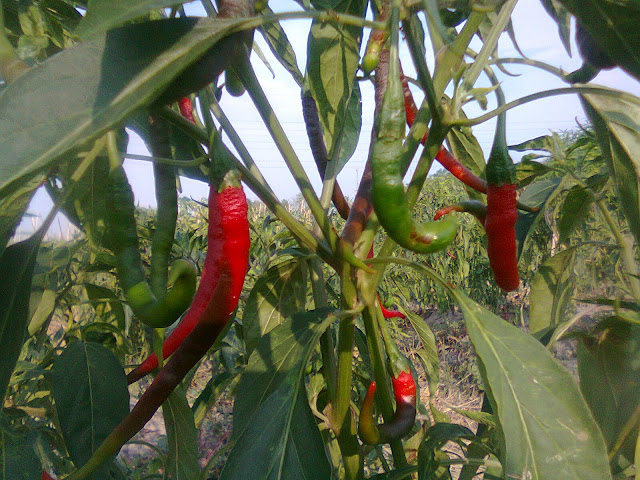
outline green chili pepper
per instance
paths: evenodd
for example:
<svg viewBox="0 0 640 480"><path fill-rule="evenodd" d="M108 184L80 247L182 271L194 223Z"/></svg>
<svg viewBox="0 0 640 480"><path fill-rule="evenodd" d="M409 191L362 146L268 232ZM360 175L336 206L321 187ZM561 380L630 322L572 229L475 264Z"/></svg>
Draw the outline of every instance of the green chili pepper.
<svg viewBox="0 0 640 480"><path fill-rule="evenodd" d="M146 279L142 266L138 245L137 228L134 213L134 198L123 167L119 165L111 170L108 181L107 194L109 201L106 218L109 246L115 254L118 277L126 299L137 317L146 324L155 327L165 327L174 322L189 306L196 288L196 272L192 264L184 260L174 262L169 275L172 287L161 301L157 299Z"/></svg>
<svg viewBox="0 0 640 480"><path fill-rule="evenodd" d="M400 74L398 51L398 19L397 7L392 11L389 76L380 111L376 118L377 133L371 153L373 178L372 193L373 204L381 224L393 240L403 247L419 253L429 253L443 249L454 240L457 231L457 221L453 214L441 221L418 224L413 220L405 193L400 158L405 130L404 98Z"/></svg>

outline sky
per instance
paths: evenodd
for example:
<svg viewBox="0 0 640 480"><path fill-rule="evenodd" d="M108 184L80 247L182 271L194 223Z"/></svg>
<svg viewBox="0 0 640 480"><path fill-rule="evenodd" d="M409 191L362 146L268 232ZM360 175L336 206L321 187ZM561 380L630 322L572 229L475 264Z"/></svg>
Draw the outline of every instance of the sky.
<svg viewBox="0 0 640 480"><path fill-rule="evenodd" d="M262 36L257 31L254 38L274 72L275 77L254 52L252 62L273 107L318 194L321 188L321 182L312 158L301 115L300 90L290 75L271 54ZM268 182L280 199L291 199L299 193L294 181L247 94L238 99L223 93L221 104ZM525 56L572 71L581 66L581 61L572 42L573 59L568 55L561 43L556 23L547 14L539 0L520 0L515 8L512 19L518 44ZM517 144L529 139L555 131L569 130L577 127L577 122L585 123L586 119L576 95L564 95L541 100L515 108L507 113L507 139L509 144ZM355 154L337 177L345 195L353 198L366 160L373 117L373 87L371 83L361 81L363 120L361 136ZM554 76L530 66L508 65L507 69L516 76L507 76L498 72L507 102L538 91L568 86ZM145 161L125 160L125 166L138 203L142 206L155 206L151 165ZM306 20L288 20L281 23L296 53L299 69L304 73L306 61L306 46L310 23ZM640 83L619 69L601 72L593 83L620 89L640 96ZM495 121L490 121L473 128L474 132L486 155L490 149L494 135ZM183 196L199 199L207 196L207 186L202 183L183 178L181 183ZM504 57L520 56L505 33L499 42L499 56ZM51 204L44 192L39 192L29 209L37 213L46 212ZM291 0L270 0L269 5L275 11L300 10L299 6ZM134 135L130 136L129 153L149 155L143 143ZM415 77L406 47L400 51L404 72ZM187 15L205 15L198 1L185 5ZM485 113L473 104L464 110L470 118ZM482 43L477 39L470 45L477 52ZM427 60L429 67L433 69L433 56L428 53ZM489 109L495 108L495 101L489 96ZM489 83L481 77L477 84L485 86ZM248 198L256 199L255 195L246 188ZM421 98L420 91L413 89L418 102ZM62 220L58 225L64 231L67 223ZM31 219L20 228L30 229ZM368 32L365 28L364 49Z"/></svg>

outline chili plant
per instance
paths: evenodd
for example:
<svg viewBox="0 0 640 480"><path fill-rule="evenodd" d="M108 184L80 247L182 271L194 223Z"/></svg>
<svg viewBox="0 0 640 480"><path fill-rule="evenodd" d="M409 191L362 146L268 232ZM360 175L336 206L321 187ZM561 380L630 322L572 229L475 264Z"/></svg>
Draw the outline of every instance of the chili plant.
<svg viewBox="0 0 640 480"><path fill-rule="evenodd" d="M515 37L511 16L518 0L457 2L443 0L301 1L275 14L264 1L201 0L206 18L186 17L182 2L30 1L5 0L0 7L0 236L0 319L2 418L0 425L0 466L4 478L139 478L143 473L127 470L116 455L162 405L169 449L152 444L164 478L205 479L219 456L226 455L219 479L256 478L451 478L451 466L463 465L458 478L603 479L633 477L639 443L638 346L640 208L638 174L640 100L632 94L587 83L602 69L620 68L639 79L639 12L632 2L542 1L568 47L573 15L583 68L571 74L533 58L500 58L496 45L503 36ZM439 288L425 291L423 302L439 303L443 294L461 311L482 380L482 412L462 412L479 423L475 431L452 423L437 407L438 358L435 335L409 304L383 309L378 292L403 303L403 287L390 282L409 271ZM578 94L591 125L588 138L563 149L547 137L513 148L550 151L555 162L512 161L508 147L509 110L544 97ZM254 69L265 53L253 42L256 30L300 91L304 121L316 166L308 171L272 107L272 98ZM306 218L293 214L277 196L227 112L242 102L252 103L300 193ZM123 164L128 141L125 127L139 134L152 153L153 172L158 209L152 222L149 251ZM492 295L500 288L527 298L520 329L484 307L495 299L470 297L463 289L470 262L445 262L457 242L482 257ZM59 211L80 229L91 262L80 262L74 250L49 284L41 279L44 234ZM176 235L179 176L204 183L209 187L207 240ZM196 430L225 388L235 398L230 442L200 465ZM469 198L446 199L427 218L415 207L435 158L461 181ZM567 86L507 99L507 64L521 64L559 77ZM572 297L576 260L596 251L590 272L615 272L605 290L579 290L601 315L586 316ZM55 204L42 227L28 240L11 239L36 190L44 184ZM349 203L336 180L364 135L370 137L369 151L354 199ZM418 366L401 353L389 323L402 318L421 342ZM559 340L578 338L578 382L551 354ZM286 28L297 19L310 19L305 68L300 67ZM494 146L486 159L472 128L497 116ZM593 153L598 144L598 171L589 177L565 159ZM250 229L245 187L270 211ZM152 379L130 412L128 384L152 373ZM487 235L468 234L467 212L477 216ZM553 241L548 259L532 258L541 251L544 227ZM373 101L374 117L364 121L360 102ZM204 388L194 366L210 366ZM373 82L374 99L363 97L362 82ZM486 111L493 95L497 106L474 118L473 104ZM458 444L461 454L448 454L447 441ZM317 166L323 188L311 188ZM195 296L194 265L202 267ZM168 336L163 328L182 317ZM402 70L400 50L409 52ZM190 250L207 244L206 254Z"/></svg>

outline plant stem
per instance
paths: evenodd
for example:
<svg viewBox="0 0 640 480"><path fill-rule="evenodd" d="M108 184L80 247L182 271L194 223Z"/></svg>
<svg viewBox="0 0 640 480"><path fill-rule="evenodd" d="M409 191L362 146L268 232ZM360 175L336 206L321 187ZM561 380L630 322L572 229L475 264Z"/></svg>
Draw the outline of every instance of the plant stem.
<svg viewBox="0 0 640 480"><path fill-rule="evenodd" d="M351 401L351 396L353 349L355 329L354 316L347 316L340 320L339 329L337 379L337 388L335 401L332 405L331 422L334 427L340 449L344 463L346 480L353 480L363 477L363 465L354 422L350 407ZM358 304L356 287L351 276L351 266L344 263L341 270L342 286L342 301L346 311L353 308Z"/></svg>
<svg viewBox="0 0 640 480"><path fill-rule="evenodd" d="M275 114L259 82L251 65L247 59L242 68L235 69L242 81L286 163L325 238L335 253L339 254L339 238L319 200L301 163Z"/></svg>
<svg viewBox="0 0 640 480"><path fill-rule="evenodd" d="M320 348L323 366L323 370L329 398L329 403L333 404L336 398L337 376L337 369L334 340L331 328L329 328L320 336ZM316 309L327 305L328 301L326 291L326 286L322 270L322 264L318 257L313 257L310 261L310 276L314 301L314 305Z"/></svg>
<svg viewBox="0 0 640 480"><path fill-rule="evenodd" d="M224 114L220 110L221 118L216 115L215 104L212 104L212 112L220 122L223 129L240 155L245 165L239 162L232 153L228 152L230 160L236 163L236 168L240 171L245 182L260 199L292 233L300 244L315 252L329 264L337 269L332 252L327 246L312 235L307 228L296 219L291 214L279 201L275 194L271 189L236 132ZM163 108L158 112L199 142L207 145L209 141L207 133L194 125L179 114L168 108Z"/></svg>
<svg viewBox="0 0 640 480"><path fill-rule="evenodd" d="M638 98L626 92L599 87L575 85L571 87L565 87L538 92L534 94L528 95L512 101L485 114L471 119L466 119L462 118L453 120L449 123L449 126L467 126L471 127L482 123L500 114L518 106L541 99L558 95L573 94L590 94L607 96L611 96L619 99L622 98L638 105Z"/></svg>

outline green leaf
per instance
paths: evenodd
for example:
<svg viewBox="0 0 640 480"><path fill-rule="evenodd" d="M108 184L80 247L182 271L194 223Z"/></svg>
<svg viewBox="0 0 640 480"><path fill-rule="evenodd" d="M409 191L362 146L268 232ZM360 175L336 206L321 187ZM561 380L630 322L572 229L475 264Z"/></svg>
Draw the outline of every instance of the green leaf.
<svg viewBox="0 0 640 480"><path fill-rule="evenodd" d="M526 250L528 241L535 230L539 222L544 221L544 214L547 203L557 195L560 191L561 185L561 178L556 177L536 182L526 187L522 192L519 198L520 202L529 206L539 208L538 212L518 212L518 219L516 225L516 236L519 247L520 254Z"/></svg>
<svg viewBox="0 0 640 480"><path fill-rule="evenodd" d="M107 436L129 413L129 395L125 373L117 359L111 351L99 344L75 341L68 345L54 363L52 380L55 405L63 437L71 458L78 467L82 466ZM106 478L105 472L109 469L109 464L105 464L94 475L94 479Z"/></svg>
<svg viewBox="0 0 640 480"><path fill-rule="evenodd" d="M279 325L288 317L297 312L304 310L306 301L307 289L306 261L295 258L291 258L269 268L256 282L249 296L243 315L243 324L247 355L251 354L261 338L274 328Z"/></svg>
<svg viewBox="0 0 640 480"><path fill-rule="evenodd" d="M7 244L15 232L17 226L23 217L35 192L42 182L43 177L38 176L25 183L9 195L0 199L0 257L3 253Z"/></svg>
<svg viewBox="0 0 640 480"><path fill-rule="evenodd" d="M640 331L640 327L612 317L600 323L593 335L583 336L582 341L578 343L578 371L580 378L580 387L600 427L609 450L613 447L624 427L640 403ZM633 462L638 429L636 425L627 438L621 450L629 462Z"/></svg>
<svg viewBox="0 0 640 480"><path fill-rule="evenodd" d="M49 318L53 312L55 307L57 296L56 291L49 289L45 289L41 295L40 298L37 309L31 317L28 326L28 334L31 336L39 332L42 327Z"/></svg>
<svg viewBox="0 0 640 480"><path fill-rule="evenodd" d="M167 461L166 465L170 476L173 480L198 480L200 473L200 469L198 461L198 432L195 426L193 413L187 402L185 389L180 384L163 404L162 409L167 433L168 447Z"/></svg>
<svg viewBox="0 0 640 480"><path fill-rule="evenodd" d="M422 344L422 349L416 351L423 362L424 369L427 376L428 384L431 395L435 396L439 380L439 359L435 336L431 329L423 318L410 311L402 309L401 311L406 315Z"/></svg>
<svg viewBox="0 0 640 480"><path fill-rule="evenodd" d="M602 154L607 161L610 172L614 179L624 214L637 244L640 243L640 199L638 178L640 170L640 99L628 95L617 97L600 95L586 95L581 97L582 104L595 129Z"/></svg>
<svg viewBox="0 0 640 480"><path fill-rule="evenodd" d="M358 66L360 45L362 37L362 27L340 25L334 22L325 22L313 21L309 35L305 85L315 99L318 106L320 120L329 158L332 158L334 149L340 142L340 136L345 124L347 112L351 99L355 76ZM362 0L352 0L338 6L330 7L340 13L345 13L363 17L367 2Z"/></svg>
<svg viewBox="0 0 640 480"><path fill-rule="evenodd" d="M133 2L126 0L89 0L86 13L75 31L81 38L85 40L107 31L128 21L143 16L151 11L176 5L188 2L177 0L140 0Z"/></svg>
<svg viewBox="0 0 640 480"><path fill-rule="evenodd" d="M276 389L290 371L303 369L308 355L322 333L335 318L331 313L332 309L324 308L307 312L294 314L259 340L258 345L249 358L249 362L241 379L234 405L233 433L235 438L247 425L250 417L264 400Z"/></svg>
<svg viewBox="0 0 640 480"><path fill-rule="evenodd" d="M102 286L86 283L84 287L97 315L105 322L115 321L120 329L124 332L126 325L126 316L122 302L112 289Z"/></svg>
<svg viewBox="0 0 640 480"><path fill-rule="evenodd" d="M531 283L529 329L532 334L551 326L556 326L564 321L564 314L571 298L576 278L574 270L575 249L571 248L561 252L546 260L538 269Z"/></svg>
<svg viewBox="0 0 640 480"><path fill-rule="evenodd" d="M273 22L262 26L259 30L274 55L286 70L290 73L297 84L301 87L304 82L304 78L298 67L295 52L284 30L279 22ZM265 12L272 13L271 9L267 8Z"/></svg>
<svg viewBox="0 0 640 480"><path fill-rule="evenodd" d="M556 151L557 147L556 140L554 135L545 135L543 136L537 137L515 145L509 145L509 150L512 150L520 152L532 150L537 150L547 152L552 154Z"/></svg>
<svg viewBox="0 0 640 480"><path fill-rule="evenodd" d="M13 434L0 430L0 478L10 480L32 480L41 478L42 473L42 468L32 440L27 436Z"/></svg>
<svg viewBox="0 0 640 480"><path fill-rule="evenodd" d="M640 31L637 27L640 22L640 5L637 0L559 0L564 5L588 31L600 47L625 70L636 78L640 80Z"/></svg>
<svg viewBox="0 0 640 480"><path fill-rule="evenodd" d="M503 463L505 476L509 478L527 478L532 480L553 479L611 479L606 449L601 433L577 386L570 375L537 340L475 303L458 290L450 290L463 313L468 333L477 355L484 382L490 392L504 436L505 448Z"/></svg>
<svg viewBox="0 0 640 480"><path fill-rule="evenodd" d="M418 450L418 480L430 480L439 477L435 475L439 467L437 454L442 446L449 442L455 442L463 439L468 440L475 439L473 432L464 426L450 423L436 423L427 430Z"/></svg>
<svg viewBox="0 0 640 480"><path fill-rule="evenodd" d="M262 338L250 358L249 363L241 379L234 406L233 425L233 438L235 443L220 478L225 480L250 478L255 479L330 478L331 470L325 451L322 438L308 404L304 382L305 366L321 335L337 318L329 309L321 309L310 312L295 314Z"/></svg>
<svg viewBox="0 0 640 480"><path fill-rule="evenodd" d="M544 7L547 12L556 22L558 26L559 35L567 53L571 56L571 47L570 45L571 41L570 36L571 14L562 4L559 0L541 0Z"/></svg>
<svg viewBox="0 0 640 480"><path fill-rule="evenodd" d="M176 19L140 23L120 28L68 49L52 57L24 74L0 93L0 147L0 197L24 184L24 179L53 165L55 161L80 143L89 141L117 125L137 109L149 104L176 76L213 46L223 37L244 28L258 25L262 18L217 20L201 19L196 22Z"/></svg>
<svg viewBox="0 0 640 480"><path fill-rule="evenodd" d="M237 439L220 477L221 480L243 480L249 478L257 480L267 479L284 480L299 478L311 478L326 479L331 478L331 469L325 452L324 443L308 404L303 382L293 370L258 408L247 427Z"/></svg>
<svg viewBox="0 0 640 480"><path fill-rule="evenodd" d="M14 369L26 335L29 321L29 302L34 269L38 251L44 232L40 230L30 238L6 248L0 259L0 293L0 345L2 345L2 355L0 355L0 400L4 400L9 382Z"/></svg>
<svg viewBox="0 0 640 480"><path fill-rule="evenodd" d="M359 82L355 81L353 87L346 113L346 117L344 122L340 153L339 164L337 170L338 174L351 158L355 152L360 134L362 125L362 102Z"/></svg>
<svg viewBox="0 0 640 480"><path fill-rule="evenodd" d="M594 198L586 188L579 185L574 185L569 191L563 203L558 224L559 241L563 244L568 244L570 237L574 230L582 225L593 204ZM596 174L584 181L595 194L603 188L610 176L602 174Z"/></svg>

